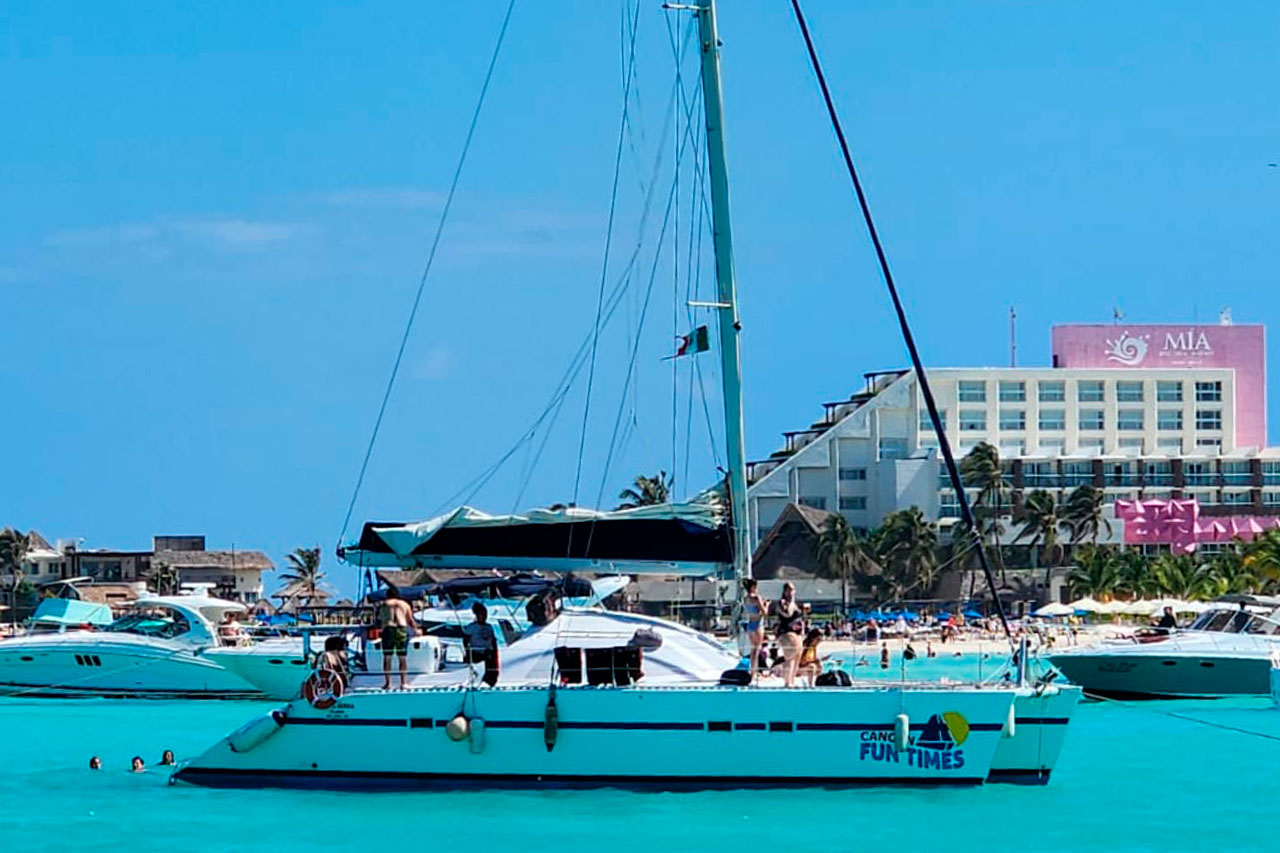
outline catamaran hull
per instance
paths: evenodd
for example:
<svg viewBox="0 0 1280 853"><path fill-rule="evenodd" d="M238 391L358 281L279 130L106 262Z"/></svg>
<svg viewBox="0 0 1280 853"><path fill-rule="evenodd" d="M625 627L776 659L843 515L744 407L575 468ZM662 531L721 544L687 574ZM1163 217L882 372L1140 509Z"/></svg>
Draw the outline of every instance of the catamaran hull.
<svg viewBox="0 0 1280 853"><path fill-rule="evenodd" d="M137 644L92 642L78 644L62 643L43 645L18 639L0 644L0 694L46 697L241 698L261 698L262 694L252 685L215 663L192 651L148 647Z"/></svg>
<svg viewBox="0 0 1280 853"><path fill-rule="evenodd" d="M1012 731L1006 730L994 756L988 781L1021 784L1047 784L1061 752L1069 722L1082 694L1081 688L1073 685L1051 685L1038 691L1033 688L1020 688L1014 703L1015 722Z"/></svg>
<svg viewBox="0 0 1280 853"><path fill-rule="evenodd" d="M542 686L490 690L432 689L350 695L325 712L297 700L270 718L257 718L176 772L179 781L208 785L358 788L557 787L606 787L680 789L908 784L980 784L988 778L1014 696L1012 692L963 688L927 690L868 689L666 688L560 688L554 692L554 727L547 723L552 692ZM459 742L448 737L447 725L462 711L470 720L470 735ZM906 725L907 742L897 743L898 727Z"/></svg>
<svg viewBox="0 0 1280 853"><path fill-rule="evenodd" d="M1064 654L1051 657L1051 662L1074 684L1081 686L1087 694L1120 699L1207 698L1240 695L1264 695L1268 694L1271 664L1268 654L1248 655L1217 655L1210 653L1157 655L1143 652L1128 654L1100 650L1097 654Z"/></svg>

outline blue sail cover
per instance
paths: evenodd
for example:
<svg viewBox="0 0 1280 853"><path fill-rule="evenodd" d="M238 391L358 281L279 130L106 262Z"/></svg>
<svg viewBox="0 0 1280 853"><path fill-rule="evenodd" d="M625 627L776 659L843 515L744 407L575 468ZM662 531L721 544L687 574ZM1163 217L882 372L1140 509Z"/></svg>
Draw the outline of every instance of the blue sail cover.
<svg viewBox="0 0 1280 853"><path fill-rule="evenodd" d="M676 574L702 577L730 575L732 568L732 542L721 502L709 501L685 504L665 504L608 512L571 508L534 511L520 515L491 516L467 506L421 523L367 522L358 542L339 549L339 557L354 566L374 567L461 569L646 574Z"/></svg>

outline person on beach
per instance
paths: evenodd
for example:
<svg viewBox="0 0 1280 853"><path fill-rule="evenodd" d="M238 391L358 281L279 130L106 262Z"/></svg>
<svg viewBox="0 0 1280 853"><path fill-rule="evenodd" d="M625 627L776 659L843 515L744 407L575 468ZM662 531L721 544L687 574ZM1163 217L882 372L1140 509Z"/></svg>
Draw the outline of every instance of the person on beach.
<svg viewBox="0 0 1280 853"><path fill-rule="evenodd" d="M163 751L161 760L159 761L160 766L174 766L176 763L174 752L170 748Z"/></svg>
<svg viewBox="0 0 1280 853"><path fill-rule="evenodd" d="M131 772L138 773L145 772L146 768L143 759L139 756L134 756L131 761Z"/></svg>
<svg viewBox="0 0 1280 853"><path fill-rule="evenodd" d="M762 648L764 641L764 621L767 605L758 592L758 581L752 577L743 581L744 596L742 606L743 630L750 644L750 676L753 684L758 674Z"/></svg>
<svg viewBox="0 0 1280 853"><path fill-rule="evenodd" d="M481 602L476 601L471 608L476 620L463 627L463 640L464 650L468 663L484 663L483 683L491 687L496 685L499 675L499 655L496 635L492 626L487 621L487 607Z"/></svg>
<svg viewBox="0 0 1280 853"><path fill-rule="evenodd" d="M804 630L803 610L795 603L795 586L790 582L786 582L783 587L781 598L773 606L773 615L776 620L776 632L778 645L783 657L783 675L785 687L795 687L795 679Z"/></svg>
<svg viewBox="0 0 1280 853"><path fill-rule="evenodd" d="M89 769L93 770L97 770L101 769L102 764L101 759L97 756L92 756L89 762Z"/></svg>
<svg viewBox="0 0 1280 853"><path fill-rule="evenodd" d="M381 634L384 680L383 690L391 690L391 658L394 654L398 659L400 689L407 689L407 670L408 632L411 626L416 633L419 629L410 605L402 599L398 590L394 587L388 587L386 599L383 608Z"/></svg>

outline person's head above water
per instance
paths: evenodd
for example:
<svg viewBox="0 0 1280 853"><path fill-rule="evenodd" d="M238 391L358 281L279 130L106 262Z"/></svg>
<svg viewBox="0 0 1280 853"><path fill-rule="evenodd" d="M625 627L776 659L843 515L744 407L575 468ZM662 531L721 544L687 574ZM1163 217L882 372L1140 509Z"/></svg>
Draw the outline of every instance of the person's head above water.
<svg viewBox="0 0 1280 853"><path fill-rule="evenodd" d="M92 756L89 762L89 768L94 770L101 769L101 759L97 756Z"/></svg>
<svg viewBox="0 0 1280 853"><path fill-rule="evenodd" d="M175 764L175 756L173 750L167 749L163 752L160 764L163 765L171 765Z"/></svg>
<svg viewBox="0 0 1280 853"><path fill-rule="evenodd" d="M472 605L472 611L478 623L486 623L488 613L486 605L478 601Z"/></svg>
<svg viewBox="0 0 1280 853"><path fill-rule="evenodd" d="M134 772L141 772L145 770L145 765L143 759L139 756L134 756L131 761L131 770Z"/></svg>

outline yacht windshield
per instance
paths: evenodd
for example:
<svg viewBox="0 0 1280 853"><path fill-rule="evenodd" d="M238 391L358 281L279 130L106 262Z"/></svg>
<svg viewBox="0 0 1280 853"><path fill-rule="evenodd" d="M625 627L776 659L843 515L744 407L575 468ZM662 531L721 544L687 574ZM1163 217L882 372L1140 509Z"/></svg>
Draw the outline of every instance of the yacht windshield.
<svg viewBox="0 0 1280 853"><path fill-rule="evenodd" d="M1225 627L1231 621L1234 611L1218 609L1219 610L1210 610L1200 615L1191 626L1191 630L1212 631L1220 631L1229 630Z"/></svg>
<svg viewBox="0 0 1280 853"><path fill-rule="evenodd" d="M106 630L114 632L129 633L166 639L174 638L189 631L190 625L180 613L163 608L154 608L143 611L131 612L114 621Z"/></svg>

